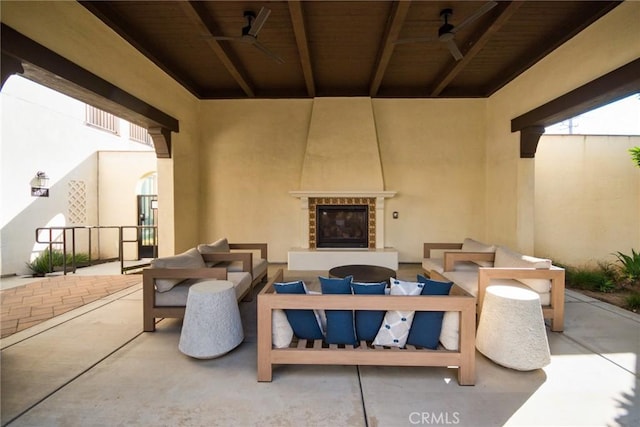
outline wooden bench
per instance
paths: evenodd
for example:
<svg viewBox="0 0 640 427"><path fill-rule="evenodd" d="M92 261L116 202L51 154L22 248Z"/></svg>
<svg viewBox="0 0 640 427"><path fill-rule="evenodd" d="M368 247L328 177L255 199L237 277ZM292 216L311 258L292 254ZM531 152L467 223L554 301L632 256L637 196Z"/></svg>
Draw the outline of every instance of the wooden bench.
<svg viewBox="0 0 640 427"><path fill-rule="evenodd" d="M458 366L458 384L463 385L475 385L475 299L460 289L454 287L457 295L439 296L344 295L311 295L275 294L273 283L283 282L283 272L281 268L269 281L257 297L258 344L257 351L257 381L272 381L273 365L284 364L418 366ZM425 349L408 345L404 348L374 346L369 342L362 341L358 346L328 345L321 340L294 339L289 348L272 348L272 312L276 309L370 310L453 311L460 312L459 351Z"/></svg>

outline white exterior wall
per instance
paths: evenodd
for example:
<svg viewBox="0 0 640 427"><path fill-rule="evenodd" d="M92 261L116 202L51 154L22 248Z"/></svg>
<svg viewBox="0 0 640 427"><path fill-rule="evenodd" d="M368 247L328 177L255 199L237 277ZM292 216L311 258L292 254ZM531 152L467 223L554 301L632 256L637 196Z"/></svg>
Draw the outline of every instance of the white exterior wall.
<svg viewBox="0 0 640 427"><path fill-rule="evenodd" d="M35 244L35 228L49 226L100 225L98 176L100 171L100 186L111 184L125 193L128 186L134 194L133 198L123 198L122 206L132 204L135 211L135 187L137 180L146 173L155 171L155 153L151 147L129 140L128 122L120 120L120 136L85 125L85 104L20 77L13 76L5 84L0 94L2 119L0 157L0 275L23 274L28 272L25 264L45 246ZM132 162L135 166L127 165L127 182L122 173L114 168L99 170L98 151L135 150L142 152L136 154L148 158L143 162ZM69 190L71 181L84 184L84 214L81 222L71 223ZM45 198L32 197L30 192L31 182L37 171L44 171L49 178L50 197ZM76 251L88 252L86 232L78 232ZM111 218L125 225L136 225L136 214L129 217ZM97 257L99 239L93 239L92 257ZM121 206L117 212L129 212ZM135 153L119 153L124 156Z"/></svg>

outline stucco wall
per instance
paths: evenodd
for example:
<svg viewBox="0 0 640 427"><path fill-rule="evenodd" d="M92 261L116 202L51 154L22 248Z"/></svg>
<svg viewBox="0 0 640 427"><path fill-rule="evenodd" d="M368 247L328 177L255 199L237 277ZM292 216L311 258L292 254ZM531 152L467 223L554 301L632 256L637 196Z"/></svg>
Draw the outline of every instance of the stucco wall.
<svg viewBox="0 0 640 427"><path fill-rule="evenodd" d="M484 100L373 100L373 108L385 190L398 191L398 196L387 201L385 225L386 246L397 247L402 261L418 261L421 257L423 242L447 239L461 239L468 235L479 236L483 229ZM299 239L299 202L287 193L299 189L310 122L312 100L257 100L227 101L203 101L201 165L203 180L201 213L204 242L226 236L233 241L269 241L271 261L286 261L288 248L302 245ZM351 190L348 175L336 172L326 177L326 189ZM334 105L347 117L350 113L350 102L344 99ZM320 163L331 161L331 153L306 159ZM399 211L399 219L391 219L392 211ZM345 134L343 144L349 144L349 136ZM327 134L335 134L337 130L328 128Z"/></svg>
<svg viewBox="0 0 640 427"><path fill-rule="evenodd" d="M549 135L541 138L536 157L535 172L535 245L537 253L570 265L596 265L600 262L613 262L615 258L612 253L619 251L630 255L632 248L640 251L640 170L631 159L628 149L634 146L640 146L640 136L631 137L619 136Z"/></svg>
<svg viewBox="0 0 640 427"><path fill-rule="evenodd" d="M162 207L159 214L160 234L160 254L169 254L186 249L199 240L198 217L199 181L198 160L198 100L94 16L77 2L68 1L52 2L4 2L0 4L2 21L19 32L164 112L179 120L181 132L172 134L173 159L159 161L159 203Z"/></svg>
<svg viewBox="0 0 640 427"><path fill-rule="evenodd" d="M640 20L640 2L625 2L549 55L490 98L487 103L486 162L487 239L528 252L537 252L534 243L533 189L534 159L519 159L519 133L510 133L510 120L640 57L640 32L637 24Z"/></svg>

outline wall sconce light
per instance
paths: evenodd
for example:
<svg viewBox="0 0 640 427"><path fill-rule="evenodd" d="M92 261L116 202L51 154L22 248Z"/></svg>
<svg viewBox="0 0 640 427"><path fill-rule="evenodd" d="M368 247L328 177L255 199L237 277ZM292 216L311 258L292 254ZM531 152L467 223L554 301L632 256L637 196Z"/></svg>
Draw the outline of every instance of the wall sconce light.
<svg viewBox="0 0 640 427"><path fill-rule="evenodd" d="M49 178L44 171L38 171L35 176L31 181L31 195L35 197L49 197L49 191L48 184Z"/></svg>
<svg viewBox="0 0 640 427"><path fill-rule="evenodd" d="M35 187L42 188L48 188L48 184L49 178L46 174L45 172L39 171L36 174L35 180L34 185L35 183Z"/></svg>

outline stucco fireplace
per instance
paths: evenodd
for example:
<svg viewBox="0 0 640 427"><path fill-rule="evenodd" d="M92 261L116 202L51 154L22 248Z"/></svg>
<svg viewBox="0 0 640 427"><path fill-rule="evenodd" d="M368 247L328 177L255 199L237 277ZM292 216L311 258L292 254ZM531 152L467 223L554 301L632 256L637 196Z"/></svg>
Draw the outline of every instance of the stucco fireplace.
<svg viewBox="0 0 640 427"><path fill-rule="evenodd" d="M379 265L397 270L398 255L396 250L385 246L385 200L396 195L395 191L385 191L375 119L375 114L371 98L314 98L299 186L300 191L290 191L290 195L299 199L297 236L292 236L297 246L288 251L289 270L327 270L338 265L353 264Z"/></svg>

